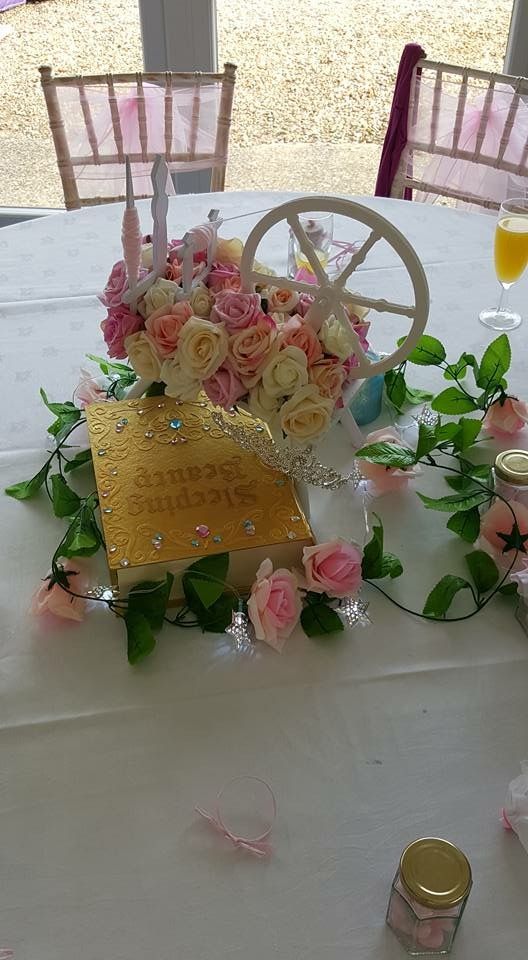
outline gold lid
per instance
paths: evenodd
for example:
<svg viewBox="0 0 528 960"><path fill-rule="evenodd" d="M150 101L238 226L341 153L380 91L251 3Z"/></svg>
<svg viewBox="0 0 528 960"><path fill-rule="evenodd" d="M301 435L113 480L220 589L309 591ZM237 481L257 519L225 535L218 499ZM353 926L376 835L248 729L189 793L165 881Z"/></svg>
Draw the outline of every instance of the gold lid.
<svg viewBox="0 0 528 960"><path fill-rule="evenodd" d="M495 460L495 470L498 477L504 481L520 485L528 485L528 451L524 450L513 449L504 451L498 454Z"/></svg>
<svg viewBox="0 0 528 960"><path fill-rule="evenodd" d="M450 908L463 901L470 891L472 880L470 864L461 850L453 844L445 840L437 838L422 838L411 843L404 851L400 860L400 875L402 883L409 894L422 905L429 908Z"/></svg>

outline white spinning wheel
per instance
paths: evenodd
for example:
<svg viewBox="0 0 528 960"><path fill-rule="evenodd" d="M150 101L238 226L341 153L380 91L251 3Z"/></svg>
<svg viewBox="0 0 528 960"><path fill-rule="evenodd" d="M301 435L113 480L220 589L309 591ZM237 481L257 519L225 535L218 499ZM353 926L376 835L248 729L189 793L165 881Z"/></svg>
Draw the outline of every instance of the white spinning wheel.
<svg viewBox="0 0 528 960"><path fill-rule="evenodd" d="M417 343L426 325L429 307L429 291L424 271L415 251L403 234L385 218L370 208L349 200L324 196L315 196L288 201L264 215L251 232L245 244L240 266L243 291L252 292L256 283L275 286L309 294L316 297L304 320L318 330L328 316L333 315L351 330L356 341L354 351L359 364L348 373L351 380L365 379L388 371L406 358ZM304 213L333 213L361 223L372 229L370 234L337 277L330 278L319 261L315 249L304 230L298 215ZM361 296L346 289L347 280L365 260L370 251L379 240L385 240L394 249L406 268L411 280L414 294L414 304L407 305ZM285 277L271 277L254 270L255 254L262 239L271 228L285 220L291 229L317 280L317 284L309 284ZM412 319L412 326L401 345L390 354L379 360L371 360L362 348L359 338L349 323L344 307L347 302L363 306L380 313L391 313Z"/></svg>

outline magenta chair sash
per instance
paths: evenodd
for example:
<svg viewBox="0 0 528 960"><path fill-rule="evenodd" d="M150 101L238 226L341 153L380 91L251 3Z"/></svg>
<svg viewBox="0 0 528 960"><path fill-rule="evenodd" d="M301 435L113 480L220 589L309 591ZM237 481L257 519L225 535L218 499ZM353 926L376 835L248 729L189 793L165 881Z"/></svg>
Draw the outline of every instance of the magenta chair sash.
<svg viewBox="0 0 528 960"><path fill-rule="evenodd" d="M418 43L406 44L401 57L397 75L387 130L382 150L375 190L375 196L390 197L392 184L397 171L401 155L407 141L407 135L408 113L412 75L417 62L425 56L425 52ZM405 199L411 199L411 190L407 188L405 192Z"/></svg>

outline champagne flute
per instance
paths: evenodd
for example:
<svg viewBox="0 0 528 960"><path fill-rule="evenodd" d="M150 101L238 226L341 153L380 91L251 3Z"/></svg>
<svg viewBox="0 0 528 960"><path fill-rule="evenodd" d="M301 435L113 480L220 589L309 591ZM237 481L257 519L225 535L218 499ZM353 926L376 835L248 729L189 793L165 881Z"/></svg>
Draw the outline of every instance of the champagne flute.
<svg viewBox="0 0 528 960"><path fill-rule="evenodd" d="M514 329L522 323L521 315L505 306L505 299L508 290L521 276L528 263L528 198L515 198L503 201L499 211L495 234L494 251L495 267L497 278L502 288L501 294L497 308L484 310L479 315L480 322L494 330L505 331Z"/></svg>

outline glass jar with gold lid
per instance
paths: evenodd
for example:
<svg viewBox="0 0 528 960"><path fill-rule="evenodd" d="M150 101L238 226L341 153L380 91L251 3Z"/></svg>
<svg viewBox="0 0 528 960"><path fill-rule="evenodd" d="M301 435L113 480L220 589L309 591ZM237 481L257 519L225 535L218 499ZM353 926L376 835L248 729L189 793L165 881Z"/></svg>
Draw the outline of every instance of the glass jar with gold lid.
<svg viewBox="0 0 528 960"><path fill-rule="evenodd" d="M450 953L456 933L472 884L471 868L465 854L457 847L448 841L437 838L424 838L413 841L404 851L391 890L386 921L410 956L441 956Z"/></svg>
<svg viewBox="0 0 528 960"><path fill-rule="evenodd" d="M520 449L510 449L502 452L497 455L494 466L494 487L496 492L507 500L522 503L528 507L528 451Z"/></svg>

